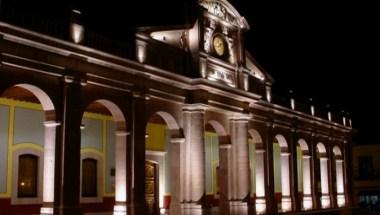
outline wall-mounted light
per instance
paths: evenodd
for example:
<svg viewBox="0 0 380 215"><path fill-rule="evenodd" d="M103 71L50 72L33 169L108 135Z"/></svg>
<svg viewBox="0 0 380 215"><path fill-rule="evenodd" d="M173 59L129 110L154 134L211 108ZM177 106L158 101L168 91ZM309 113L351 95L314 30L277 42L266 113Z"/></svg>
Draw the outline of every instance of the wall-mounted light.
<svg viewBox="0 0 380 215"><path fill-rule="evenodd" d="M85 124L81 123L80 128L82 130L86 129L85 128Z"/></svg>

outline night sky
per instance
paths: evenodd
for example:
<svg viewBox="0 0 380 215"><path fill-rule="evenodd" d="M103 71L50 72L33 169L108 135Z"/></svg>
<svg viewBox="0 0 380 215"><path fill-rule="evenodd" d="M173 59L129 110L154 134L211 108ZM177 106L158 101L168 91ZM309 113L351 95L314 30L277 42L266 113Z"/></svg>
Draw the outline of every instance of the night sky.
<svg viewBox="0 0 380 215"><path fill-rule="evenodd" d="M335 112L344 110L350 113L353 121L353 125L358 131L355 141L360 144L380 143L380 112L380 100L380 84L377 79L379 70L379 37L380 15L374 2L360 1L317 1L229 0L247 20L251 28L246 34L246 47L262 67L275 78L274 90L284 95L290 90L294 90L295 98L304 101L311 97L315 100L316 108L325 108L328 103ZM82 17L87 27L118 39L123 40L138 26L157 26L176 25L192 22L191 15L195 0L181 0L97 1L80 0L72 2L70 7L76 7L82 11ZM62 9L67 5L67 1L40 1L29 2L24 8L38 7L36 2L43 2L45 13L57 13L49 8ZM25 5L25 1L19 0L11 0L18 5Z"/></svg>

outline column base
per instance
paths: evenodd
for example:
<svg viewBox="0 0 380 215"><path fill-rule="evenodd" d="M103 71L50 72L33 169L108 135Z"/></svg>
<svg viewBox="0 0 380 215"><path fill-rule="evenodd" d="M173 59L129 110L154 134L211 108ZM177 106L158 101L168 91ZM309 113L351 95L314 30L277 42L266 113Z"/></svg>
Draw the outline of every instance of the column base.
<svg viewBox="0 0 380 215"><path fill-rule="evenodd" d="M345 195L343 194L338 194L337 197L337 203L338 207L344 207L345 205Z"/></svg>
<svg viewBox="0 0 380 215"><path fill-rule="evenodd" d="M181 214L177 214L180 215L209 215L210 213L210 209L208 208L204 208L201 204L193 203L181 203Z"/></svg>
<svg viewBox="0 0 380 215"><path fill-rule="evenodd" d="M266 212L266 201L265 197L256 197L255 204L256 215L257 214L265 214Z"/></svg>
<svg viewBox="0 0 380 215"><path fill-rule="evenodd" d="M323 209L328 208L330 208L330 196L327 194L323 194L321 198L321 206Z"/></svg>
<svg viewBox="0 0 380 215"><path fill-rule="evenodd" d="M230 215L247 215L248 213L248 204L247 202L239 201L229 201L230 211Z"/></svg>
<svg viewBox="0 0 380 215"><path fill-rule="evenodd" d="M84 214L81 208L79 207L57 207L59 208L54 208L54 214L61 215L82 215Z"/></svg>
<svg viewBox="0 0 380 215"><path fill-rule="evenodd" d="M312 196L305 196L304 195L303 200L302 206L303 210L311 210L313 207L313 203Z"/></svg>
<svg viewBox="0 0 380 215"><path fill-rule="evenodd" d="M132 215L144 215L148 214L148 208L143 204L128 204L127 207L127 213L125 214Z"/></svg>
<svg viewBox="0 0 380 215"><path fill-rule="evenodd" d="M116 202L114 206L113 215L126 215L127 213L127 207L125 202Z"/></svg>
<svg viewBox="0 0 380 215"><path fill-rule="evenodd" d="M54 214L54 203L43 203L43 205L40 210L40 215L47 215Z"/></svg>
<svg viewBox="0 0 380 215"><path fill-rule="evenodd" d="M290 197L288 196L283 196L281 200L281 211L284 212L288 212L292 210L292 202Z"/></svg>

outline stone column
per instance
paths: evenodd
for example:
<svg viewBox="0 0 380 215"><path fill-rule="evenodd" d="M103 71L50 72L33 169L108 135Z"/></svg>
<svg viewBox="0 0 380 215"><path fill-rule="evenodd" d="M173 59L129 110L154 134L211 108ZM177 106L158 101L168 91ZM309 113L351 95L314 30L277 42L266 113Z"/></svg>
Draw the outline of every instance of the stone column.
<svg viewBox="0 0 380 215"><path fill-rule="evenodd" d="M298 142L297 133L295 128L292 128L290 137L289 142L290 153L291 155L289 159L290 163L290 192L292 207L293 211L298 211L302 208L301 207L299 196L298 181L298 161L297 148Z"/></svg>
<svg viewBox="0 0 380 215"><path fill-rule="evenodd" d="M144 93L137 91L132 93L133 98L132 98L129 121L130 129L131 154L131 158L129 159L131 168L130 173L131 177L130 181L130 185L126 188L131 190L126 193L130 193L130 199L127 199L129 203L127 210L127 214L138 215L143 214L147 214L148 212L147 206L145 200L145 164L146 160L145 155L145 141L146 117L146 99Z"/></svg>
<svg viewBox="0 0 380 215"><path fill-rule="evenodd" d="M176 214L180 215L181 213L181 203L183 199L183 185L184 175L186 171L183 167L184 161L183 157L184 151L185 138L172 138L170 142L171 146L170 147L171 158L170 169L171 173L170 177L171 185L171 194L170 213L168 214Z"/></svg>
<svg viewBox="0 0 380 215"><path fill-rule="evenodd" d="M80 190L80 167L81 165L80 160L81 134L80 127L83 113L81 107L82 102L81 97L82 97L81 88L79 81L70 76L65 76L63 86L62 105L58 114L62 123L61 129L58 132L59 139L56 146L55 174L55 181L54 185L55 189L55 197L54 214L65 215L78 215L83 214L79 204Z"/></svg>
<svg viewBox="0 0 380 215"><path fill-rule="evenodd" d="M316 176L318 176L317 171L321 171L317 169L317 167L319 160L317 157L317 150L316 146L315 141L312 140L311 149L312 169L311 173L312 185L312 190L313 208L315 209L319 209L321 204L318 193L318 182L320 179Z"/></svg>
<svg viewBox="0 0 380 215"><path fill-rule="evenodd" d="M336 190L335 186L336 187L334 182L336 182L335 167L333 160L334 162L334 154L332 148L333 147L327 147L328 161L327 160L328 170L329 191L330 203L330 208L334 208L337 207L336 195L334 193Z"/></svg>
<svg viewBox="0 0 380 215"><path fill-rule="evenodd" d="M266 194L266 198L267 214L277 214L278 212L278 206L275 200L275 191L274 172L273 151L273 128L271 123L267 123L267 129L265 139L266 153L264 154L265 156L265 181L266 185L265 188Z"/></svg>
<svg viewBox="0 0 380 215"><path fill-rule="evenodd" d="M255 179L256 183L256 198L255 202L256 212L258 214L264 214L266 211L266 204L265 197L266 199L265 192L265 172L264 170L265 158L264 156L265 150L261 149L256 149L256 175Z"/></svg>
<svg viewBox="0 0 380 215"><path fill-rule="evenodd" d="M248 214L248 204L245 200L249 195L249 185L250 181L249 170L248 138L248 117L241 116L243 117L233 118L230 121L230 133L232 149L232 185L233 189L232 196L232 201L230 201L230 205L231 215L244 215Z"/></svg>
<svg viewBox="0 0 380 215"><path fill-rule="evenodd" d="M184 182L183 193L182 214L189 215L199 215L203 214L203 204L202 204L205 193L205 168L204 135L205 129L204 124L205 106L200 104L194 104L192 105L185 105L183 108L183 128L185 137L184 162Z"/></svg>
<svg viewBox="0 0 380 215"><path fill-rule="evenodd" d="M281 203L282 211L285 212L291 211L292 207L292 203L290 195L290 182L289 165L289 161L290 153L286 152L281 152L281 178L282 196Z"/></svg>
<svg viewBox="0 0 380 215"><path fill-rule="evenodd" d="M40 210L40 214L53 214L54 210L54 192L55 170L55 155L56 133L56 128L61 124L55 121L44 121L45 130L44 151L44 160L43 183L43 205Z"/></svg>
<svg viewBox="0 0 380 215"><path fill-rule="evenodd" d="M127 138L128 132L120 130L122 131L116 131L115 157L115 196L114 215L126 215L127 211L127 154Z"/></svg>
<svg viewBox="0 0 380 215"><path fill-rule="evenodd" d="M329 186L329 182L328 177L329 179L328 172L328 158L326 157L321 157L320 160L321 179L321 190L322 194L321 201L321 207L324 208L329 208L330 206Z"/></svg>
<svg viewBox="0 0 380 215"><path fill-rule="evenodd" d="M313 208L312 194L311 185L311 179L310 164L310 160L311 156L309 155L304 155L302 156L303 168L303 209L305 210L309 210Z"/></svg>
<svg viewBox="0 0 380 215"><path fill-rule="evenodd" d="M340 207L344 207L345 205L345 199L344 184L343 165L343 160L339 158L340 159L336 159L336 177L337 191L337 206Z"/></svg>
<svg viewBox="0 0 380 215"><path fill-rule="evenodd" d="M352 187L353 189L351 177L353 172L352 168L348 168L353 166L352 163L352 144L350 141L348 142L345 141L343 152L344 163L343 167L344 174L345 192L346 204L345 202L346 207L352 207L353 202L352 195Z"/></svg>

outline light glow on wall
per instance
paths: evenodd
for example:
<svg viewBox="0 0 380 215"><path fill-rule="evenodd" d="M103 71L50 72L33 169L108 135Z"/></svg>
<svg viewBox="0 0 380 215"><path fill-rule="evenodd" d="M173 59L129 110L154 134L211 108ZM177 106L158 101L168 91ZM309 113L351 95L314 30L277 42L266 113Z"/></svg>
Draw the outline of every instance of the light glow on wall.
<svg viewBox="0 0 380 215"><path fill-rule="evenodd" d="M303 199L303 208L304 210L308 210L312 209L313 205L312 198L311 196L304 196Z"/></svg>
<svg viewBox="0 0 380 215"><path fill-rule="evenodd" d="M287 212L291 211L292 204L291 199L290 197L282 197L281 202L281 206L282 212Z"/></svg>
<svg viewBox="0 0 380 215"><path fill-rule="evenodd" d="M344 194L338 194L337 197L337 201L338 207L344 207L345 205L345 198Z"/></svg>
<svg viewBox="0 0 380 215"><path fill-rule="evenodd" d="M328 195L322 195L321 200L321 204L323 209L331 207L330 206L330 199Z"/></svg>
<svg viewBox="0 0 380 215"><path fill-rule="evenodd" d="M79 43L83 40L84 36L84 28L83 26L76 23L71 23L70 27L70 31L71 37L74 42L78 44Z"/></svg>
<svg viewBox="0 0 380 215"><path fill-rule="evenodd" d="M114 206L114 210L113 215L125 215L127 214L127 210L126 205L124 205L118 204Z"/></svg>
<svg viewBox="0 0 380 215"><path fill-rule="evenodd" d="M266 211L266 205L265 198L257 198L256 201L255 205L256 207L256 214L264 214Z"/></svg>

